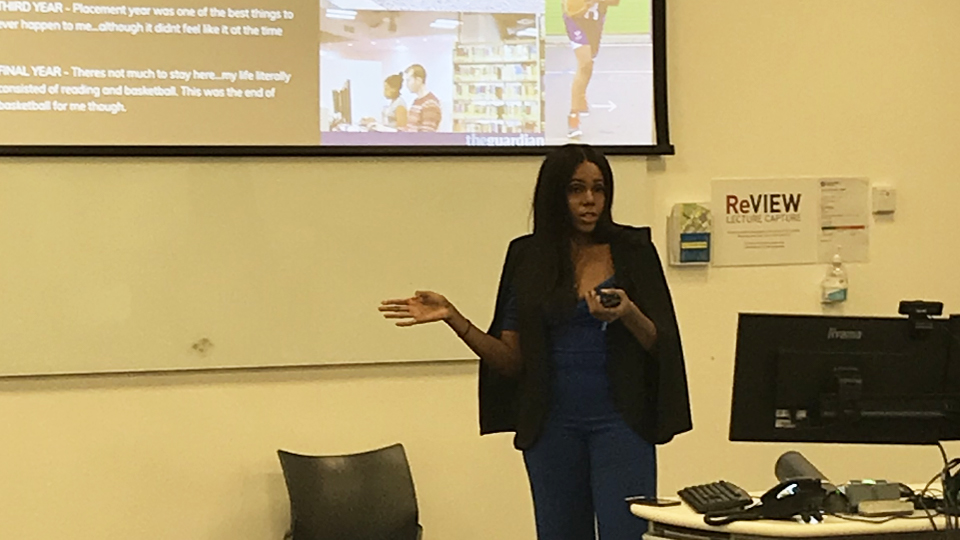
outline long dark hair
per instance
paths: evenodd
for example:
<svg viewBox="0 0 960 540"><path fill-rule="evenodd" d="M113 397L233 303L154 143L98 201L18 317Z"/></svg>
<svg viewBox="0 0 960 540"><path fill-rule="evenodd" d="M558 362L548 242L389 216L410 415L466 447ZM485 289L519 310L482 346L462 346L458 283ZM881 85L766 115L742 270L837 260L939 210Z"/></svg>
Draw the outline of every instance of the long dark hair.
<svg viewBox="0 0 960 540"><path fill-rule="evenodd" d="M568 203L568 189L577 168L584 162L590 162L597 166L604 180L605 202L592 235L593 242L608 243L617 230L611 214L614 192L613 174L609 163L603 154L591 146L580 144L568 144L558 148L547 155L540 168L534 193L533 206L533 236L537 246L535 260L531 261L534 271L538 276L537 302L552 316L564 317L571 313L576 303L576 290L571 241L576 230Z"/></svg>

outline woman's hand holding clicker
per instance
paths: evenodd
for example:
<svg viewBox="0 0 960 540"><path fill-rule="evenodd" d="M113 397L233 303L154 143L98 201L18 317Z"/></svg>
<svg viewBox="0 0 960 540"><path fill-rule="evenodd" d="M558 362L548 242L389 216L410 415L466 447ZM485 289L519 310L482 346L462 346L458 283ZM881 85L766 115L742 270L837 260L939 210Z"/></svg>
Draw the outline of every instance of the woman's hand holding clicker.
<svg viewBox="0 0 960 540"><path fill-rule="evenodd" d="M591 290L587 293L586 300L591 314L596 318L607 323L620 320L646 349L650 350L656 341L657 331L655 324L639 308L622 289L601 289L604 294L613 294L619 297L620 301L616 307L604 307L597 291Z"/></svg>
<svg viewBox="0 0 960 540"><path fill-rule="evenodd" d="M634 310L639 311L636 306L629 298L625 291L621 289L607 288L609 289L602 289L603 294L616 295L619 299L619 304L613 307L607 307L603 305L600 295L596 290L590 290L585 297L591 315L600 320L609 323L631 315Z"/></svg>

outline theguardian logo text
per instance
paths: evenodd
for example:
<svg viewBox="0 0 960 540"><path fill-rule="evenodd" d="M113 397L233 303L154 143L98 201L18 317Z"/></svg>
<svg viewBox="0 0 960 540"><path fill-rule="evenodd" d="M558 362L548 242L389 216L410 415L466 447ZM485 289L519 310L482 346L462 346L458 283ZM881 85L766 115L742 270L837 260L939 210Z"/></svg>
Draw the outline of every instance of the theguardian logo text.
<svg viewBox="0 0 960 540"><path fill-rule="evenodd" d="M532 136L525 133L509 135L476 135L471 133L466 135L465 142L467 146L543 146L547 143L545 137L541 136Z"/></svg>

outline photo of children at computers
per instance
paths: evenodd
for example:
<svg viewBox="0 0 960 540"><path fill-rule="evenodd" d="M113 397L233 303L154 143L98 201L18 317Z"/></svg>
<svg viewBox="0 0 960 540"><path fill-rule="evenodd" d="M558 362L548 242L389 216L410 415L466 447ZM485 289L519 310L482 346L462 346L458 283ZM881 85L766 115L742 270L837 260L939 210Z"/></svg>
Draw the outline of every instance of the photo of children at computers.
<svg viewBox="0 0 960 540"><path fill-rule="evenodd" d="M322 0L320 23L320 127L322 144L464 144L466 134L543 134L541 29L543 14L451 11L374 11L341 8L332 0ZM475 7L476 1L444 2L444 8ZM424 7L410 1L411 6Z"/></svg>
<svg viewBox="0 0 960 540"><path fill-rule="evenodd" d="M437 132L442 116L442 111L439 99L426 86L426 69L421 64L413 64L402 73L389 76L384 82L384 96L388 102L384 107L379 121L371 117L367 117L361 120L361 125L370 130L384 132ZM409 106L401 93L404 88L416 97Z"/></svg>
<svg viewBox="0 0 960 540"><path fill-rule="evenodd" d="M407 123L407 103L401 94L404 78L402 72L388 76L384 81L383 86L384 97L386 101L379 118L365 117L360 121L361 125L372 131L395 132L405 130Z"/></svg>

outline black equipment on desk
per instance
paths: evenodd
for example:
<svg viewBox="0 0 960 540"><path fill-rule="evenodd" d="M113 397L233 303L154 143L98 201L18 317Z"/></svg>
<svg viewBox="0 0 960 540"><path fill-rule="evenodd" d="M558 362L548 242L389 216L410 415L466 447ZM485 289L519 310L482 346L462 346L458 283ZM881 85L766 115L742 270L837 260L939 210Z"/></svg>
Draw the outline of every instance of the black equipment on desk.
<svg viewBox="0 0 960 540"><path fill-rule="evenodd" d="M762 519L787 519L799 514L807 520L811 517L818 517L822 511L822 507L826 492L819 478L797 478L784 481L775 486L762 496L756 508Z"/></svg>
<svg viewBox="0 0 960 540"><path fill-rule="evenodd" d="M823 511L830 513L845 513L853 510L844 494L838 490L836 486L831 483L823 473L801 454L795 451L788 451L780 456L775 465L775 475L781 483L789 480L801 478L810 478L820 480L825 493L823 500Z"/></svg>
<svg viewBox="0 0 960 540"><path fill-rule="evenodd" d="M787 451L779 457L775 465L774 471L778 481L783 481L795 478L816 478L827 481L825 475L800 453L796 451Z"/></svg>
<svg viewBox="0 0 960 540"><path fill-rule="evenodd" d="M753 498L743 489L728 481L721 480L719 481L686 487L678 491L679 497L697 512L702 514L742 509L752 504Z"/></svg>
<svg viewBox="0 0 960 540"><path fill-rule="evenodd" d="M820 479L808 478L797 478L779 483L765 493L757 504L738 511L729 511L709 512L704 517L705 524L714 525L724 525L735 521L767 519L791 519L795 516L799 516L806 522L821 521L823 501L826 494Z"/></svg>

